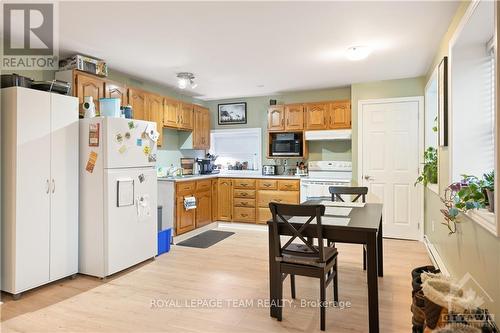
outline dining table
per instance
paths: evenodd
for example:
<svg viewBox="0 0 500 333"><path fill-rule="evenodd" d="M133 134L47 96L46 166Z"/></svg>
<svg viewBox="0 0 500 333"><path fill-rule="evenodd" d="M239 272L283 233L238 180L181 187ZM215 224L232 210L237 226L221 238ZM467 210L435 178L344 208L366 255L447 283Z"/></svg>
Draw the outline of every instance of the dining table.
<svg viewBox="0 0 500 333"><path fill-rule="evenodd" d="M363 244L366 249L366 268L368 292L368 325L370 333L379 333L378 277L383 277L383 205L379 203L368 203L332 202L330 197L309 199L301 204L310 205L324 204L326 208L325 215L322 219L323 233L323 238L335 243ZM282 303L282 288L280 288L281 278L279 264L275 258L279 255L275 253L274 240L274 222L270 219L267 223L268 227L269 249L270 316L278 319L278 310ZM315 238L316 232L316 224L309 224L301 233L304 237ZM284 222L277 222L278 234L294 236L286 226ZM298 230L304 223L298 219L294 220L291 216L288 222Z"/></svg>

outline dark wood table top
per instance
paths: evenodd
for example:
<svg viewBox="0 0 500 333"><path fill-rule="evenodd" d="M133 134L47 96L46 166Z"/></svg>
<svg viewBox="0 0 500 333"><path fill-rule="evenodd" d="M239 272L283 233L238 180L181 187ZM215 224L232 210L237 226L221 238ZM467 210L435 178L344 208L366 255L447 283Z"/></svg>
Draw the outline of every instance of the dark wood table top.
<svg viewBox="0 0 500 333"><path fill-rule="evenodd" d="M377 232L379 229L383 208L383 204L373 203L367 203L362 207L347 207L352 209L347 217L350 218L348 225L323 225L323 229L351 230L356 229L367 232ZM321 197L306 201L302 204L311 205L320 204L321 201L331 201L331 197ZM346 217L346 216L325 215L325 217L331 216L336 217ZM273 223L270 219L267 223Z"/></svg>

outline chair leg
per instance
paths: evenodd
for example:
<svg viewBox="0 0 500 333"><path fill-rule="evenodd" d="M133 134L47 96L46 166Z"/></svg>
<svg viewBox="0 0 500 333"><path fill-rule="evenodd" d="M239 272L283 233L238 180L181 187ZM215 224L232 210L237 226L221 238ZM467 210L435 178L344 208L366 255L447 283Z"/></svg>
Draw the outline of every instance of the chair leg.
<svg viewBox="0 0 500 333"><path fill-rule="evenodd" d="M278 300L277 317L276 317L278 321L282 321L283 303L283 280L280 276L280 280L278 288Z"/></svg>
<svg viewBox="0 0 500 333"><path fill-rule="evenodd" d="M333 266L334 272L335 275L332 282L333 285L334 301L338 304L339 299L338 294L338 268L337 263Z"/></svg>
<svg viewBox="0 0 500 333"><path fill-rule="evenodd" d="M320 280L320 329L325 332L325 311L326 293L325 276L323 276Z"/></svg>
<svg viewBox="0 0 500 333"><path fill-rule="evenodd" d="M291 291L291 295L292 299L295 299L296 298L295 285L295 276L294 274L290 274Z"/></svg>
<svg viewBox="0 0 500 333"><path fill-rule="evenodd" d="M363 246L363 270L366 270L366 249L364 245Z"/></svg>

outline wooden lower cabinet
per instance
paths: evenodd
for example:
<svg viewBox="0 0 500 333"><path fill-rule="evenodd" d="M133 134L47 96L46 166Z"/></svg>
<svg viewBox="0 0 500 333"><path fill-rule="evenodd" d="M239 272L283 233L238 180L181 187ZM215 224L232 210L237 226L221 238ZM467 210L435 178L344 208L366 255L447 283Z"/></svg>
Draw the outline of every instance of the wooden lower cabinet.
<svg viewBox="0 0 500 333"><path fill-rule="evenodd" d="M188 181L180 182L176 183L176 236L211 223L213 221L212 198L212 190L211 188L212 180ZM197 202L197 206L195 209L187 210L184 207L184 198L194 196Z"/></svg>
<svg viewBox="0 0 500 333"><path fill-rule="evenodd" d="M211 190L199 193L196 194L197 203L196 214L196 228L212 223L212 210L211 206L212 202L211 197Z"/></svg>
<svg viewBox="0 0 500 333"><path fill-rule="evenodd" d="M217 204L218 220L223 221L231 221L232 217L233 196L232 195L232 180L229 178L219 178L218 181L218 193Z"/></svg>
<svg viewBox="0 0 500 333"><path fill-rule="evenodd" d="M260 224L264 224L273 217L269 208L269 203L274 202L292 204L296 204L300 203L300 180L270 180L264 179L266 180L259 180L257 184L259 190L257 192L257 216L256 221Z"/></svg>
<svg viewBox="0 0 500 333"><path fill-rule="evenodd" d="M212 179L211 182L211 186L212 196L211 201L212 199L212 221L216 221L218 218L218 179Z"/></svg>
<svg viewBox="0 0 500 333"><path fill-rule="evenodd" d="M246 222L255 223L255 218L256 216L255 212L255 208L238 207L234 207L233 212L233 221L238 222Z"/></svg>
<svg viewBox="0 0 500 333"><path fill-rule="evenodd" d="M176 200L176 236L195 229L196 224L195 217L195 209L189 210L184 209L184 196L178 196Z"/></svg>

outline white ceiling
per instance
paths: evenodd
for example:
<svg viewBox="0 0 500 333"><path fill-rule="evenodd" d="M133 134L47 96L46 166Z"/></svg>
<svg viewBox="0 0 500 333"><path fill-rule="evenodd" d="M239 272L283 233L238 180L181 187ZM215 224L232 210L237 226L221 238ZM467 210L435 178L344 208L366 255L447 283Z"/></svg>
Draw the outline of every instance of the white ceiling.
<svg viewBox="0 0 500 333"><path fill-rule="evenodd" d="M459 3L447 1L397 2L135 2L60 2L60 41L61 55L76 53L92 55L106 60L111 68L140 78L175 87L177 72L188 71L195 73L199 85L193 93L203 100L275 94L280 92L344 86L352 83L420 76L425 74ZM347 48L355 45L367 45L375 49L367 59L356 62L347 61L343 54Z"/></svg>

